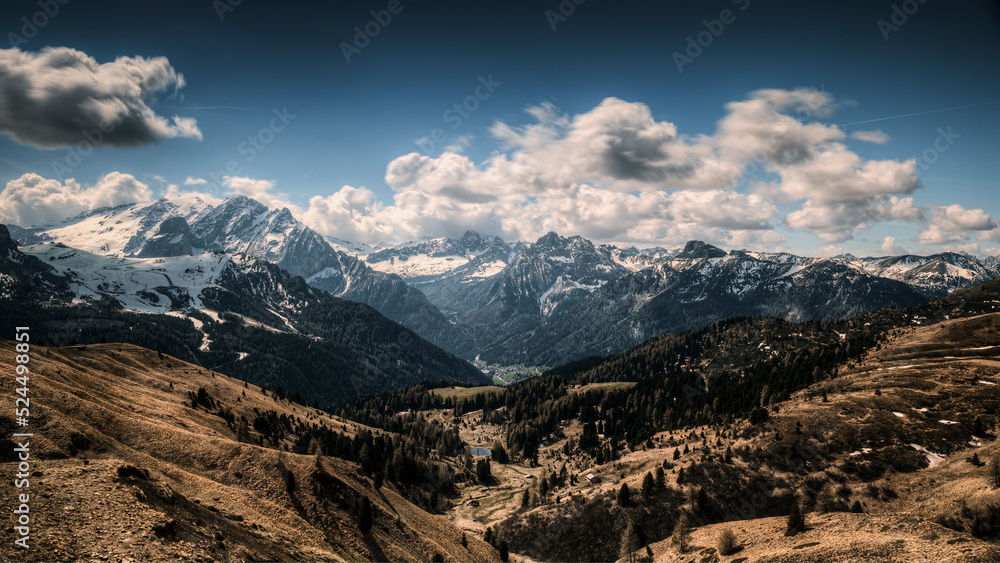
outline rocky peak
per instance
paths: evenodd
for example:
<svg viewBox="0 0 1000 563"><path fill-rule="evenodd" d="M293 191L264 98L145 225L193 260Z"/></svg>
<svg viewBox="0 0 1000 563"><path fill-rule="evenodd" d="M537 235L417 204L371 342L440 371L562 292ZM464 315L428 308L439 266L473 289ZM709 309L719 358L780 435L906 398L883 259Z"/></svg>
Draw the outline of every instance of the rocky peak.
<svg viewBox="0 0 1000 563"><path fill-rule="evenodd" d="M684 248L680 253L676 255L676 258L698 259L705 258L718 258L726 256L726 252L719 248L698 240L693 240L687 242Z"/></svg>

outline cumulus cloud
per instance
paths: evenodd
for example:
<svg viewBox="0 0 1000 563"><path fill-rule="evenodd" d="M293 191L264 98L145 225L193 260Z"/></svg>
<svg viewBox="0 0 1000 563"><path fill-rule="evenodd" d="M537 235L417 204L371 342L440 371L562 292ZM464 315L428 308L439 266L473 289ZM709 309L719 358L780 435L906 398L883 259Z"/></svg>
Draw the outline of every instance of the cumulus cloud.
<svg viewBox="0 0 1000 563"><path fill-rule="evenodd" d="M889 256L897 256L910 254L906 249L896 243L896 238L891 236L886 236L880 248L883 254Z"/></svg>
<svg viewBox="0 0 1000 563"><path fill-rule="evenodd" d="M966 244L945 245L943 248L944 251L949 252L962 253L972 255L980 255L981 253L980 247L978 243L964 243Z"/></svg>
<svg viewBox="0 0 1000 563"><path fill-rule="evenodd" d="M765 190L781 194L790 200L806 199L813 204L831 204L875 198L890 194L910 194L921 186L916 173L916 163L913 158L903 162L887 160L879 161L870 160L866 161L840 143L831 143L820 148L814 149L809 158L796 163L774 168L781 176L781 181L762 186Z"/></svg>
<svg viewBox="0 0 1000 563"><path fill-rule="evenodd" d="M1000 231L1000 221L992 217L982 209L967 209L960 205L956 204L947 206L929 205L931 217L926 229L918 235L917 240L921 245L939 245L967 242L971 232L978 232L981 240L992 240Z"/></svg>
<svg viewBox="0 0 1000 563"><path fill-rule="evenodd" d="M841 143L847 136L838 126L818 122L839 107L830 94L812 89L780 90L753 91L747 99L729 104L713 135L682 135L673 123L656 119L647 105L609 97L589 111L571 117L549 103L527 108L533 122L519 127L496 121L490 130L504 150L477 164L466 156L447 150L437 157L412 153L399 157L388 164L385 179L393 191L393 204L380 207L381 220L405 238L475 227L507 236L530 239L539 231L574 232L600 240L673 243L690 236L761 240L778 213L774 202L801 202L801 208L786 219L786 225L816 233L830 242L850 239L854 231L888 219L911 220L920 215L910 200L897 198L920 188L914 161L867 161ZM775 179L751 184L749 194L740 189L741 179L758 171ZM727 229L735 233L728 237L712 229Z"/></svg>
<svg viewBox="0 0 1000 563"><path fill-rule="evenodd" d="M862 131L853 132L850 136L852 139L879 144L886 144L890 139L889 135L880 130L870 131Z"/></svg>
<svg viewBox="0 0 1000 563"><path fill-rule="evenodd" d="M813 232L821 239L828 242L843 242L851 239L857 230L864 229L881 222L896 220L913 222L921 219L925 213L922 209L914 205L913 198L901 198L894 196L881 196L876 198L858 199L832 203L817 203L813 201L806 201L801 208L788 214L785 219L787 224L793 228Z"/></svg>
<svg viewBox="0 0 1000 563"><path fill-rule="evenodd" d="M382 220L382 205L375 202L375 195L369 190L345 185L338 191L325 197L315 196L310 199L307 209L299 215L305 223L325 234L349 241L390 241L394 234L392 227Z"/></svg>
<svg viewBox="0 0 1000 563"><path fill-rule="evenodd" d="M69 179L64 182L46 179L32 172L10 181L0 193L0 221L25 226L49 223L93 209L129 203L151 201L151 192L148 186L130 175L112 171L91 187L82 187L75 179Z"/></svg>
<svg viewBox="0 0 1000 563"><path fill-rule="evenodd" d="M159 93L174 93L185 85L184 76L175 71L166 58L120 57L113 62L101 63L80 51L63 47L47 47L38 52L25 52L15 48L0 50L0 132L28 145L51 149L86 141L120 147L138 146L176 137L202 139L202 134L193 118L176 116L169 118L156 114L149 105Z"/></svg>
<svg viewBox="0 0 1000 563"><path fill-rule="evenodd" d="M812 254L817 257L822 257L827 258L836 256L844 254L843 248L832 244L823 246L815 250Z"/></svg>
<svg viewBox="0 0 1000 563"><path fill-rule="evenodd" d="M928 213L907 196L920 187L915 160L866 160L845 146L846 135L838 126L819 122L837 109L838 103L829 93L812 89L753 91L745 100L729 103L713 134L684 136L673 123L656 119L647 105L609 97L588 111L572 116L547 103L526 108L531 121L523 126L495 122L490 131L502 148L479 164L458 151L462 144L435 156L410 153L396 158L386 166L385 181L392 191L392 201L381 202L367 189L344 186L329 195L313 197L306 206L295 206L268 181L243 178L227 178L227 187L273 207L287 207L323 233L361 242L460 234L469 228L514 239L533 239L551 230L601 241L679 245L691 237L734 246L766 246L784 243L784 236L774 230L774 223L813 233L831 244L850 240L857 231L885 221L922 222ZM769 181L741 182L758 171ZM777 203L795 206L781 219ZM867 140L880 141L882 132L865 132Z"/></svg>
<svg viewBox="0 0 1000 563"><path fill-rule="evenodd" d="M270 208L280 209L288 206L291 212L301 213L301 208L289 202L289 198L287 194L275 191L275 182L268 180L260 180L247 177L223 176L223 184L233 194L246 196L255 200Z"/></svg>
<svg viewBox="0 0 1000 563"><path fill-rule="evenodd" d="M479 163L460 153L469 139L461 139L438 155L404 154L388 163L384 178L393 195L383 201L367 188L347 186L297 205L270 180L227 176L223 183L230 193L249 196L273 208L285 207L322 233L353 241L373 243L426 236L461 235L467 228L512 239L532 240L549 231L581 235L600 242L676 245L694 237L732 247L774 248L786 241L775 225L813 233L832 246L853 238L858 231L889 220L924 224L921 244L960 244L974 231L981 240L1000 240L1000 228L976 222L967 210L917 206L910 195L921 187L914 160L867 160L844 145L848 135L836 125L821 122L839 107L831 94L813 89L775 90L755 90L743 100L729 103L712 134L686 135L673 123L655 118L649 106L609 97L588 111L570 116L549 103L528 107L528 124L494 123L490 130L501 149ZM850 137L877 143L889 140L880 130L853 133ZM184 185L202 186L206 180L187 176Z"/></svg>
<svg viewBox="0 0 1000 563"><path fill-rule="evenodd" d="M830 93L809 89L784 90L766 89L752 92L748 99L726 104L727 115L720 121L717 133L711 140L726 158L737 162L756 161L770 167L789 165L809 160L816 147L844 138L845 134L837 126L820 123L812 119L830 115L837 107Z"/></svg>

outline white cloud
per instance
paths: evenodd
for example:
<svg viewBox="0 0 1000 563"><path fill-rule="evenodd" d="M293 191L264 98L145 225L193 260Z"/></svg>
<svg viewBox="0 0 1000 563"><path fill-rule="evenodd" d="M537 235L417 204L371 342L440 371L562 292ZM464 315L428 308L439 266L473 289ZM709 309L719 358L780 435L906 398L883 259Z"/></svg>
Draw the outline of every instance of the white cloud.
<svg viewBox="0 0 1000 563"><path fill-rule="evenodd" d="M839 142L847 136L836 126L814 121L831 114L838 106L828 93L808 89L755 91L746 100L729 103L714 135L684 136L673 123L655 120L647 106L610 97L588 112L570 117L549 104L527 108L534 122L517 128L497 121L490 130L506 149L478 165L463 155L446 151L437 158L413 153L399 157L388 164L385 179L394 192L393 204L381 207L382 220L405 238L469 227L527 240L548 230L581 234L590 238L678 243L677 238L724 227L735 231L766 232L777 213L774 202L805 201L785 223L817 233L828 240L848 240L855 230L886 220L919 218L911 200L894 198L920 188L913 161L866 161ZM741 175L756 168L776 176L776 181L753 184L754 193L747 194L737 189ZM753 239L740 233L732 238Z"/></svg>
<svg viewBox="0 0 1000 563"><path fill-rule="evenodd" d="M832 244L830 245L823 246L814 251L812 255L818 257L823 257L827 258L844 254L843 248Z"/></svg>
<svg viewBox="0 0 1000 563"><path fill-rule="evenodd" d="M513 239L532 240L551 230L606 241L677 245L693 237L741 247L784 243L784 236L772 230L779 213L775 202L797 204L784 218L785 226L810 232L833 244L852 239L856 231L887 221L921 222L928 213L906 196L920 187L915 160L866 160L842 144L847 135L836 125L819 123L839 106L829 93L810 89L780 90L753 91L745 100L730 103L712 135L682 135L673 123L655 119L648 106L609 97L584 114L567 115L548 103L526 109L533 122L519 127L496 121L490 131L503 148L479 164L457 152L467 140L435 157L411 152L388 163L384 179L393 192L391 201L382 202L368 189L345 186L328 195L313 197L305 207L295 205L269 181L227 177L227 188L273 207L287 207L323 233L358 242L378 242L432 235L459 235L468 228ZM774 179L741 189L740 179L755 168ZM855 133L876 143L885 138L877 131Z"/></svg>
<svg viewBox="0 0 1000 563"><path fill-rule="evenodd" d="M300 207L290 202L287 194L274 191L275 183L269 180L258 180L253 178L232 176L223 176L223 185L231 190L231 193L246 196L255 200L270 208L277 209L288 207L290 211L297 214L302 212Z"/></svg>
<svg viewBox="0 0 1000 563"><path fill-rule="evenodd" d="M963 253L974 255L980 255L981 251L979 245L976 243L967 243L963 244L945 245L943 250L948 252Z"/></svg>
<svg viewBox="0 0 1000 563"><path fill-rule="evenodd" d="M496 121L490 131L503 148L479 164L460 152L470 139L458 138L455 145L436 157L412 153L396 157L386 166L385 181L392 191L391 200L380 201L370 189L344 186L326 195L312 197L305 205L293 203L271 180L227 176L223 183L231 193L249 196L272 208L285 207L320 232L352 241L371 243L433 235L461 235L467 228L508 238L532 240L549 231L580 235L601 242L679 245L694 237L721 245L767 248L786 242L773 226L780 221L788 228L808 232L831 244L851 240L856 232L882 222L900 221L924 224L920 244L952 244L966 241L968 231L978 230L980 240L1000 240L1000 230L994 223L976 223L974 210L938 207L920 208L909 195L921 187L914 160L867 160L844 145L847 136L838 126L819 122L839 106L829 93L810 89L753 91L746 99L728 104L712 135L685 135L672 123L654 118L648 106L608 97L591 110L575 115L565 114L549 103L527 108L531 123L516 126ZM853 133L851 137L878 143L889 139L880 130ZM184 185L205 186L205 179L187 176ZM740 180L754 171L761 174L748 184ZM784 218L776 205L788 207ZM174 186L167 193L182 193Z"/></svg>
<svg viewBox="0 0 1000 563"><path fill-rule="evenodd" d="M775 169L781 176L780 182L762 185L761 189L769 193L783 195L788 200L806 199L815 204L829 204L869 199L888 194L910 194L921 186L916 173L916 162L912 159L903 162L886 160L878 161L870 160L866 161L840 143L831 143L812 151L810 157Z"/></svg>
<svg viewBox="0 0 1000 563"><path fill-rule="evenodd" d="M897 256L911 254L906 249L896 243L896 238L891 236L886 236L880 248L883 254L889 256Z"/></svg>
<svg viewBox="0 0 1000 563"><path fill-rule="evenodd" d="M464 151L471 144L474 139L474 135L460 135L451 141L444 149L445 152L460 153Z"/></svg>
<svg viewBox="0 0 1000 563"><path fill-rule="evenodd" d="M967 209L959 204L946 206L930 205L929 209L932 215L929 223L926 229L918 235L917 240L921 245L938 245L960 243L966 242L972 232L978 232L980 240L996 240L1000 232L1000 221L992 217L982 209Z"/></svg>
<svg viewBox="0 0 1000 563"><path fill-rule="evenodd" d="M0 194L0 221L26 226L49 223L93 209L129 203L151 201L151 192L148 186L127 174L112 172L103 177L92 187L81 187L75 179L68 179L64 183L29 173L9 182Z"/></svg>
<svg viewBox="0 0 1000 563"><path fill-rule="evenodd" d="M850 136L853 139L879 144L886 144L890 139L889 135L880 130L870 131L864 131L862 130L853 132Z"/></svg>
<svg viewBox="0 0 1000 563"><path fill-rule="evenodd" d="M786 215L786 222L790 227L815 233L821 239L828 242L842 242L852 239L855 231L867 228L878 223L895 220L914 222L923 218L923 210L913 204L913 198L899 198L895 196L881 196L868 199L858 199L833 203L816 203L810 200L805 202L801 208Z"/></svg>
<svg viewBox="0 0 1000 563"><path fill-rule="evenodd" d="M166 58L119 57L115 61L101 64L81 51L63 47L47 47L38 52L24 52L16 48L0 50L0 131L22 143L49 149L85 142L95 145L126 147L148 144L175 137L202 139L202 134L193 118L174 116L168 119L155 113L148 105L160 92L176 92L186 84L183 75L175 71Z"/></svg>
<svg viewBox="0 0 1000 563"><path fill-rule="evenodd" d="M382 205L374 202L375 197L372 192L364 188L356 188L345 185L341 189L326 197L316 196L310 198L308 208L298 216L308 225L322 233L349 241L384 241L391 240L393 236L393 228L381 220Z"/></svg>

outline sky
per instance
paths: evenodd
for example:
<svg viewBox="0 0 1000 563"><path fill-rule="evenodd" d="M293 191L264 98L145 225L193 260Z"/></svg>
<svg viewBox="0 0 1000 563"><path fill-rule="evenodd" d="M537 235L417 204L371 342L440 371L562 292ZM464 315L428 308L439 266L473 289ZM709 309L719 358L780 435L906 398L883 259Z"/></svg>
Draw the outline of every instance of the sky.
<svg viewBox="0 0 1000 563"><path fill-rule="evenodd" d="M993 1L820 2L749 0L617 3L599 0L519 2L423 2L419 0L283 4L250 0L121 3L72 0L7 0L0 9L0 219L24 226L55 221L98 207L195 192L209 199L245 194L273 207L284 207L325 235L372 244L461 233L468 230L531 241L550 231L625 245L675 247L697 238L727 248L789 251L804 255L933 253L948 250L1000 255L1000 135L1000 12Z"/></svg>

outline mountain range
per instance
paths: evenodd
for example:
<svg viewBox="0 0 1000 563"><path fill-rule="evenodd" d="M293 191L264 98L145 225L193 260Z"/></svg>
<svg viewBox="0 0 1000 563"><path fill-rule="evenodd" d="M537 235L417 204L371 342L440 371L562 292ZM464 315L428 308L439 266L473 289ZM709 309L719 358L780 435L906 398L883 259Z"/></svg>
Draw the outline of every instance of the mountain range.
<svg viewBox="0 0 1000 563"><path fill-rule="evenodd" d="M469 363L450 354L363 304L336 298L267 261L244 253L209 252L157 258L123 257L95 254L51 241L20 248L0 224L0 321L9 328L30 318L36 338L63 344L77 342L116 341L143 345L257 384L283 389L326 407L359 396L426 380L485 383L489 380Z"/></svg>
<svg viewBox="0 0 1000 563"><path fill-rule="evenodd" d="M690 241L681 249L618 247L550 232L534 242L510 241L469 231L459 238L437 237L376 248L325 237L298 221L288 209L273 210L246 196L234 196L214 206L193 194L92 211L56 224L29 228L11 227L12 236L24 244L51 241L91 253L119 258L170 258L216 252L254 256L299 276L310 286L346 300L363 302L442 348L470 361L475 358L490 364L556 365L591 355L619 352L660 334L698 328L721 319L742 316L773 316L795 321L844 318L866 311L921 302L1000 276L997 256L981 260L962 253L859 258L851 255L822 258L739 250L726 251L701 241Z"/></svg>

